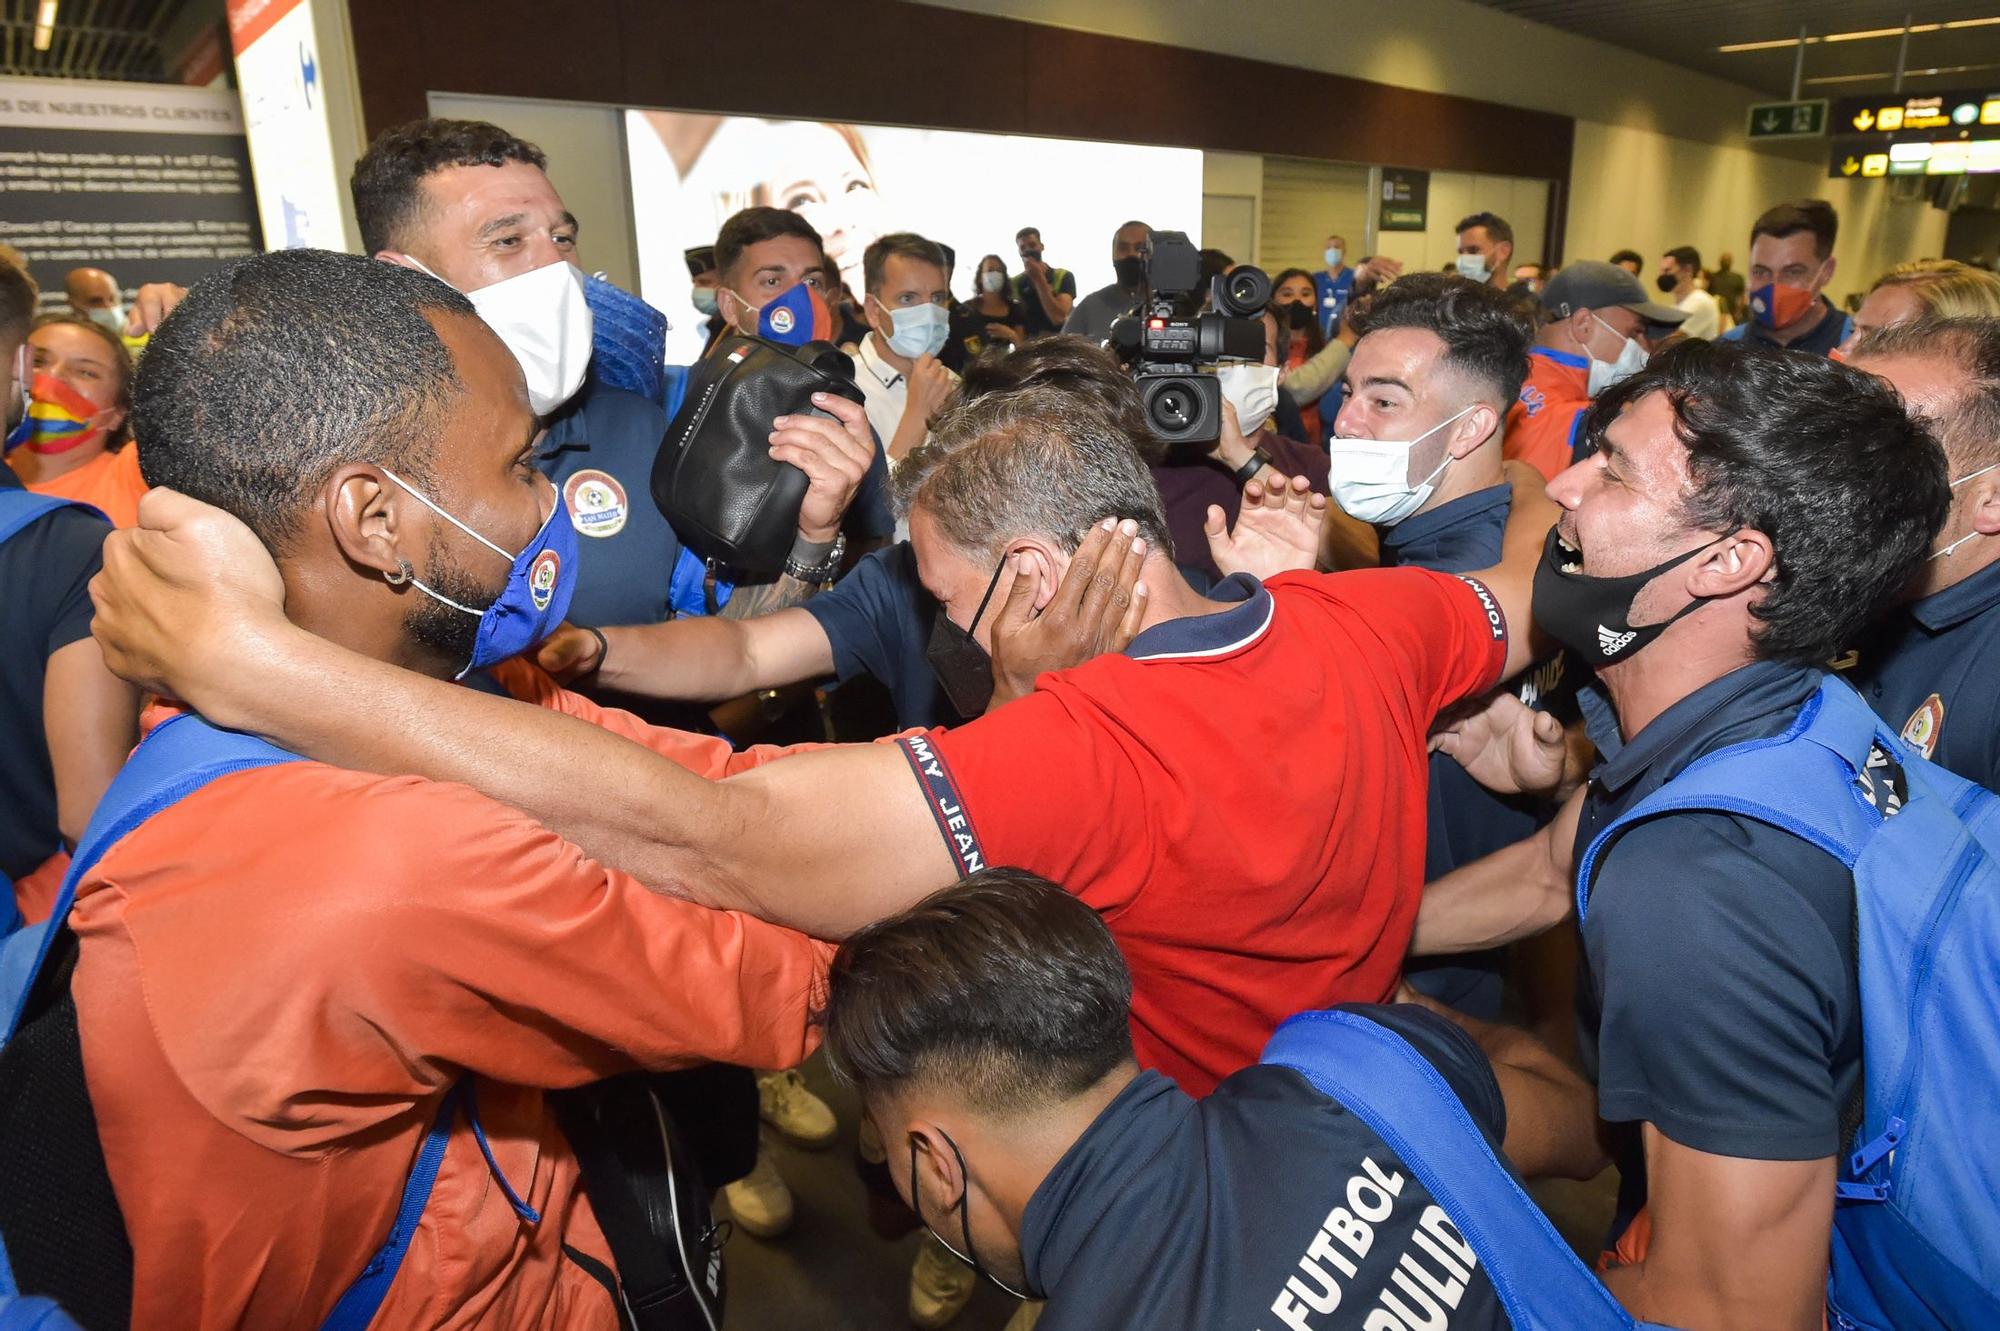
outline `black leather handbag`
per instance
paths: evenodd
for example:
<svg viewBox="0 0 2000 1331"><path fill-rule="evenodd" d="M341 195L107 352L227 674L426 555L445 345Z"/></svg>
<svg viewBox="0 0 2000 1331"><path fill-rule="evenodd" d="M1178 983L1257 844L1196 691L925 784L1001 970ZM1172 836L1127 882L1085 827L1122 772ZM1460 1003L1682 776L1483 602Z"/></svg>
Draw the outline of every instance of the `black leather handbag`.
<svg viewBox="0 0 2000 1331"><path fill-rule="evenodd" d="M804 471L768 456L772 420L781 415L830 415L812 406L811 394L826 391L862 404L850 358L830 343L816 342L795 349L746 335L728 336L691 371L683 404L671 423L656 460L651 483L655 502L684 545L699 557L738 576L779 574L794 544L800 509L809 483Z"/></svg>

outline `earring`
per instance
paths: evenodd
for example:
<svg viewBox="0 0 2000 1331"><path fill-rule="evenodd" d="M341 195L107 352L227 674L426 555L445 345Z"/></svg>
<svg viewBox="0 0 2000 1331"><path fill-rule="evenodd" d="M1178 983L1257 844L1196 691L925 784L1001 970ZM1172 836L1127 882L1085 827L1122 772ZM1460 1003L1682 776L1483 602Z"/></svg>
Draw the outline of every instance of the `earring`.
<svg viewBox="0 0 2000 1331"><path fill-rule="evenodd" d="M414 572L412 565L404 558L398 557L398 570L393 573L384 571L383 576L388 585L400 587L410 582Z"/></svg>

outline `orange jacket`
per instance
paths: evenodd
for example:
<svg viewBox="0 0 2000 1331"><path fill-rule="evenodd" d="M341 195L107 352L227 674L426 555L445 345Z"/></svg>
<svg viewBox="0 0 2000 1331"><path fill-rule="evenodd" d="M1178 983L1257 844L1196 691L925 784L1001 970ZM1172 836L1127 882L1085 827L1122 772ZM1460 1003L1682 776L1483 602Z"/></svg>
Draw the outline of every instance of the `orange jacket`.
<svg viewBox="0 0 2000 1331"><path fill-rule="evenodd" d="M26 488L35 493L75 500L99 508L117 529L136 527L138 503L148 489L139 468L137 444L128 444L116 451L108 451L82 466L48 481L28 482Z"/></svg>
<svg viewBox="0 0 2000 1331"><path fill-rule="evenodd" d="M1515 405L1508 410L1503 443L1503 458L1526 460L1550 480L1572 464L1581 418L1590 401L1588 393L1588 359L1540 347L1531 348L1530 371Z"/></svg>
<svg viewBox="0 0 2000 1331"><path fill-rule="evenodd" d="M566 1243L606 1263L611 1259L543 1093L635 1068L663 1069L709 1060L779 1068L803 1060L818 1038L807 1022L822 1000L830 946L742 915L694 906L601 865L536 822L462 786L299 762L224 776L154 817L112 848L81 885L72 921L81 949L73 982L91 1100L135 1255L135 1327L310 1329L320 1322L386 1236L412 1161L447 1089L473 1076L478 1114L502 1175L541 1218L532 1226L515 1217L461 1115L452 1133L428 1208L373 1327L617 1328L609 1295L561 1250ZM651 728L559 689L533 668L514 662L497 672L515 695L601 724L713 778L784 751L732 754L724 741Z"/></svg>

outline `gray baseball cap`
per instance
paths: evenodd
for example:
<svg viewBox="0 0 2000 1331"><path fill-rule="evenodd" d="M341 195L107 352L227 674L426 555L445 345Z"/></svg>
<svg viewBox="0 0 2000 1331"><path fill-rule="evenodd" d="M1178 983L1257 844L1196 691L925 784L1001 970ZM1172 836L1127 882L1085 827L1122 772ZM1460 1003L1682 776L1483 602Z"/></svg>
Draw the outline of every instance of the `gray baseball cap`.
<svg viewBox="0 0 2000 1331"><path fill-rule="evenodd" d="M1688 315L1678 308L1650 300L1638 277L1623 268L1606 262L1583 260L1566 265L1547 284L1541 296L1542 306L1558 318L1568 317L1580 309L1624 308L1633 311L1650 324L1678 326Z"/></svg>

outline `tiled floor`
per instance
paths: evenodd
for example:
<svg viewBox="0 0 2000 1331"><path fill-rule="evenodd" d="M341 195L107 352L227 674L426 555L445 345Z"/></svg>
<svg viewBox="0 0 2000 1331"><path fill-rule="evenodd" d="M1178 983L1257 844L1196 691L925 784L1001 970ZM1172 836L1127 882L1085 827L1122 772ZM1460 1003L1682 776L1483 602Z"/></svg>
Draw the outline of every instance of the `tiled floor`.
<svg viewBox="0 0 2000 1331"><path fill-rule="evenodd" d="M905 1310L910 1266L919 1240L915 1235L890 1243L877 1239L865 1222L863 1189L854 1168L854 1137L858 1115L855 1098L832 1082L817 1057L805 1068L809 1086L833 1105L843 1125L840 1138L824 1152L809 1152L778 1144L779 1164L796 1194L797 1220L789 1234L768 1243L738 1232L726 1248L729 1286L728 1327L736 1331L895 1331L909 1326ZM1611 1210L1616 1176L1610 1172L1588 1184L1557 1183L1533 1189L1566 1237L1583 1252L1593 1253ZM1014 1300L983 1282L967 1311L953 1326L955 1331L998 1331L1013 1313Z"/></svg>

